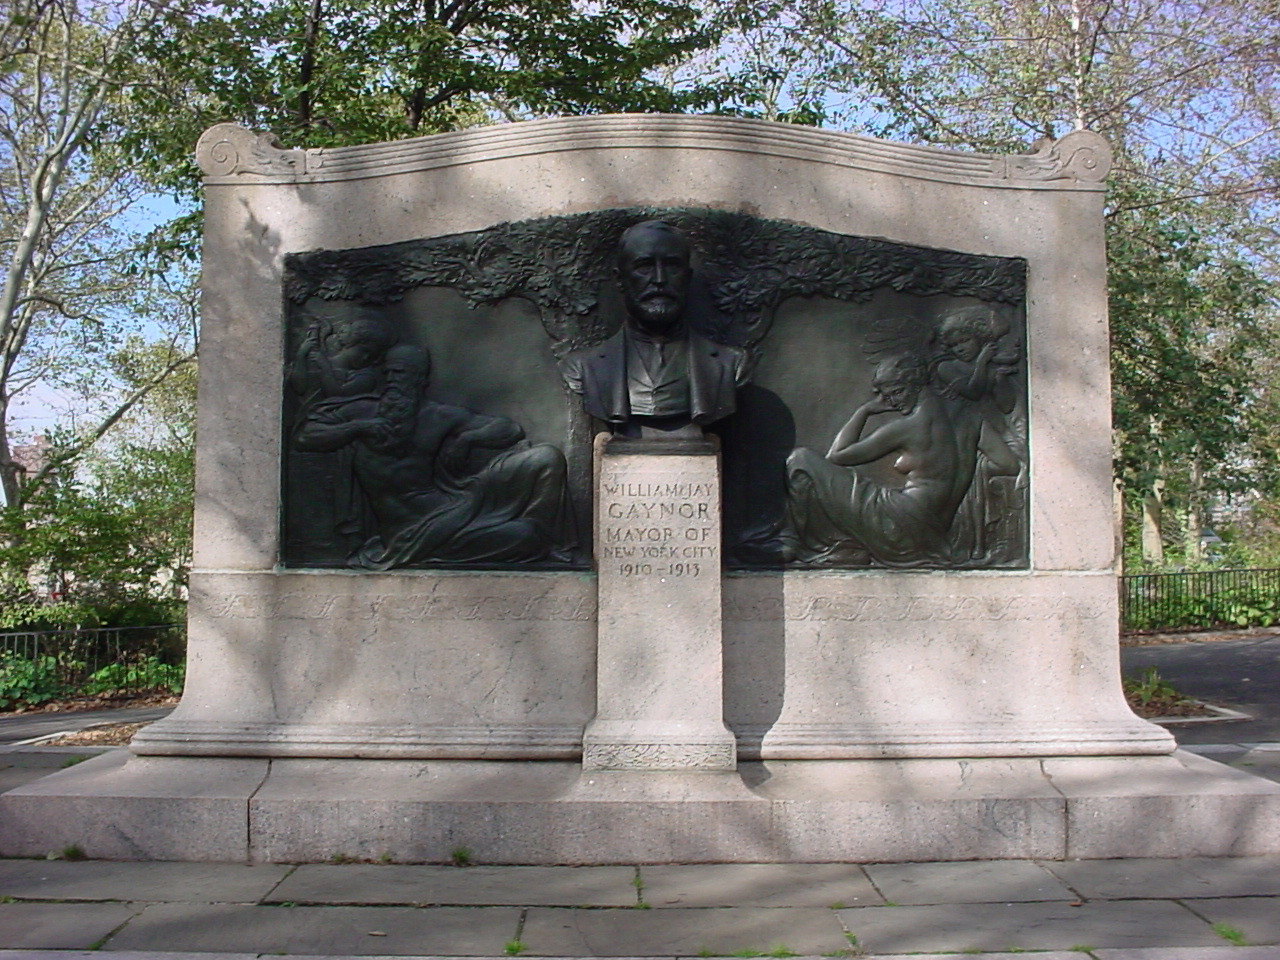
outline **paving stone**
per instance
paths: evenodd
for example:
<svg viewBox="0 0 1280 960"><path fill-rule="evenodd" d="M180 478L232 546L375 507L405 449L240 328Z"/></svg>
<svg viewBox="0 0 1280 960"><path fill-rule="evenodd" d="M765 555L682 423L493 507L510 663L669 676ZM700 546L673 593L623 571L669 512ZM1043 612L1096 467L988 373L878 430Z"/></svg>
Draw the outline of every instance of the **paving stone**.
<svg viewBox="0 0 1280 960"><path fill-rule="evenodd" d="M254 903L265 897L293 867L285 865L266 864L258 865L210 863L14 860L0 860L0 895L19 899L80 900L180 901Z"/></svg>
<svg viewBox="0 0 1280 960"><path fill-rule="evenodd" d="M847 906L880 904L884 902L858 866L845 864L702 864L641 867L644 901L654 907L785 906L831 907L836 904Z"/></svg>
<svg viewBox="0 0 1280 960"><path fill-rule="evenodd" d="M258 960L257 954L248 953L233 954L225 953L215 953L132 951L118 951L107 954L112 960ZM61 951L55 955L46 951L0 950L0 960L104 960L104 953L99 951Z"/></svg>
<svg viewBox="0 0 1280 960"><path fill-rule="evenodd" d="M93 751L77 753L71 752L14 751L0 753L0 793L31 783L71 765L70 761L80 761L94 755Z"/></svg>
<svg viewBox="0 0 1280 960"><path fill-rule="evenodd" d="M642 910L629 909L579 910L535 907L528 912L521 936L530 956L623 957L694 955L704 952L721 955L750 950L766 952L781 947L801 955L831 955L851 946L833 912L822 908L725 908Z"/></svg>
<svg viewBox="0 0 1280 960"><path fill-rule="evenodd" d="M1246 745L1232 743L1222 744L1192 744L1184 747L1188 752L1224 763L1229 763L1247 753L1249 749Z"/></svg>
<svg viewBox="0 0 1280 960"><path fill-rule="evenodd" d="M950 863L878 864L865 866L866 871L880 893L889 903L910 905L948 903L1016 902L1077 899L1070 889L1040 865L1031 861L974 861Z"/></svg>
<svg viewBox="0 0 1280 960"><path fill-rule="evenodd" d="M0 793L16 788L48 775L51 771L44 769L37 769L21 767L6 767L0 770Z"/></svg>
<svg viewBox="0 0 1280 960"><path fill-rule="evenodd" d="M1217 947L1155 948L1110 949L1095 951L1096 960L1280 960L1280 948L1267 946L1248 947L1222 946Z"/></svg>
<svg viewBox="0 0 1280 960"><path fill-rule="evenodd" d="M854 908L836 913L865 950L895 953L941 951L1068 950L1081 945L1100 947L1145 946L1211 946L1223 943L1209 925L1176 903L1156 901L1099 902L1074 907L1065 902L981 904Z"/></svg>
<svg viewBox="0 0 1280 960"><path fill-rule="evenodd" d="M1239 757L1228 762L1232 767L1257 776L1280 782L1280 750L1276 750L1272 744L1250 750Z"/></svg>
<svg viewBox="0 0 1280 960"><path fill-rule="evenodd" d="M83 949L94 945L139 911L139 906L129 904L15 904L0 904L0 947L38 949Z"/></svg>
<svg viewBox="0 0 1280 960"><path fill-rule="evenodd" d="M1090 899L1165 898L1266 895L1280 895L1280 856L1268 856L1229 858L1133 859L1062 861L1044 861L1043 866L1064 881L1082 896Z"/></svg>
<svg viewBox="0 0 1280 960"><path fill-rule="evenodd" d="M474 867L374 865L355 864L351 865L303 865L282 882L269 898L272 902L374 904L608 906L631 907L637 903L634 867Z"/></svg>
<svg viewBox="0 0 1280 960"><path fill-rule="evenodd" d="M911 954L909 960L1089 960L1088 956L1077 951L1052 952L1042 952L1036 951L1030 958L1026 952L970 953L923 954L915 953ZM860 955L857 960L904 960L901 954L892 955L878 954L876 955Z"/></svg>
<svg viewBox="0 0 1280 960"><path fill-rule="evenodd" d="M7 766L50 773L61 769L105 752L112 748L78 747L64 747L52 748L17 749L0 754L0 762Z"/></svg>
<svg viewBox="0 0 1280 960"><path fill-rule="evenodd" d="M152 904L105 944L105 950L200 951L369 956L384 955L499 956L516 934L520 911L514 908L280 907L194 904Z"/></svg>
<svg viewBox="0 0 1280 960"><path fill-rule="evenodd" d="M1183 901L1184 905L1213 924L1221 923L1240 931L1248 944L1280 944L1280 897L1230 897L1217 899L1197 900L1188 899Z"/></svg>

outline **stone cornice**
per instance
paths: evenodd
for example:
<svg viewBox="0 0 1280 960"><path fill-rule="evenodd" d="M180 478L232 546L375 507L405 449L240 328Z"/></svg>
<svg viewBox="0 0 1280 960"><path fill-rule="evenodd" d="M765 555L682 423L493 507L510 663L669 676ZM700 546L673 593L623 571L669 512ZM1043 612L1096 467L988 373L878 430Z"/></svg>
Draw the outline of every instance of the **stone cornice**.
<svg viewBox="0 0 1280 960"><path fill-rule="evenodd" d="M766 121L714 116L668 115L604 115L542 120L482 127L400 141L347 147L301 150L284 148L274 136L225 122L208 129L197 144L196 157L208 184L291 183L355 180L528 155L587 150L696 149L758 154L944 182L996 187L1100 190L1111 165L1111 151L1105 139L1090 131L1074 131L1055 141L1043 140L1023 155L982 154L904 144L851 134Z"/></svg>

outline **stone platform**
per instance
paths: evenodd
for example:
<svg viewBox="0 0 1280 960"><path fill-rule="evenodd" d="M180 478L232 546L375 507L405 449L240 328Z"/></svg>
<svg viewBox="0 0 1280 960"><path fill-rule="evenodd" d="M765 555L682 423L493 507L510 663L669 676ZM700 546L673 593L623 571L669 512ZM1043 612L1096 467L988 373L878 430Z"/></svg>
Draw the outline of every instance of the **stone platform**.
<svg viewBox="0 0 1280 960"><path fill-rule="evenodd" d="M12 791L0 798L0 855L37 856L74 844L92 858L273 862L322 861L345 858L399 862L446 862L462 848L476 861L499 864L588 864L690 862L864 862L986 859L1225 856L1280 853L1280 786L1181 750L1162 757L798 761L744 762L736 772L584 772L577 763L135 757L114 751Z"/></svg>

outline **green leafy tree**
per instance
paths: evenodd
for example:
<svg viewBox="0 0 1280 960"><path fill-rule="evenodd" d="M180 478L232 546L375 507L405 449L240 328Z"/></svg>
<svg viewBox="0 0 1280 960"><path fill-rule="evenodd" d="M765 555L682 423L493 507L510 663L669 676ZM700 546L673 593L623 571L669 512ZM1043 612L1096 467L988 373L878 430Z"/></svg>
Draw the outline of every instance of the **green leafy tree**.
<svg viewBox="0 0 1280 960"><path fill-rule="evenodd" d="M34 491L22 505L0 508L0 535L10 544L0 555L0 626L49 625L128 625L173 620L185 594L192 544L195 367L185 363L122 421L116 434L77 462L74 475L67 468ZM127 386L147 381L170 363L172 348L162 343L134 343L113 357L116 372Z"/></svg>
<svg viewBox="0 0 1280 960"><path fill-rule="evenodd" d="M143 109L162 121L139 130L132 146L156 177L183 191L196 183L188 156L199 133L213 123L230 120L273 133L289 146L316 147L393 140L504 119L617 111L684 111L707 103L708 91L696 83L677 90L659 81L654 72L716 42L719 29L714 19L677 0L623 0L607 4L584 4L566 0L258 0L232 0L193 13L182 8L152 25L145 54L165 67L163 81L136 92Z"/></svg>
<svg viewBox="0 0 1280 960"><path fill-rule="evenodd" d="M189 330L165 328L166 311L158 308L165 287L155 280L165 269L141 270L148 251L147 231L132 215L149 188L125 157L124 136L137 120L128 96L152 79L138 56L138 41L160 16L161 6L140 0L111 3L94 0L6 0L0 38L0 252L4 282L0 290L0 487L5 504L22 505L48 480L95 443L169 373L170 369L105 403L98 401L82 410L77 431L65 436L54 457L27 476L13 457L15 403L38 389L99 394L110 357L145 318L154 336L190 346ZM190 362L190 350L174 363Z"/></svg>
<svg viewBox="0 0 1280 960"><path fill-rule="evenodd" d="M1214 238L1213 210L1204 201L1149 204L1134 202L1138 186L1131 184L1129 197L1116 197L1110 224L1110 295L1116 470L1128 498L1130 564L1162 563L1167 542L1181 563L1199 562L1200 537L1210 499L1274 485L1278 453L1272 431L1258 428L1278 414L1270 391L1266 390L1273 289L1251 261Z"/></svg>

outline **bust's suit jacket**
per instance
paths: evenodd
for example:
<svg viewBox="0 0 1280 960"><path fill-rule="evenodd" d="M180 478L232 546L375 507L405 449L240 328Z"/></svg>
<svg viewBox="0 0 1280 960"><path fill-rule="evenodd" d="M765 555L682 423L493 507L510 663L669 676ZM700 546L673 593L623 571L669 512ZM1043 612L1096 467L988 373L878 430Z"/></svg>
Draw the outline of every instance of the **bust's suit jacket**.
<svg viewBox="0 0 1280 960"><path fill-rule="evenodd" d="M610 423L623 423L631 418L626 361L626 333L625 328L599 344L570 353L559 364L569 387L583 396L584 407L591 416ZM747 353L740 348L713 342L690 330L687 334L690 413L692 422L708 425L733 413L736 407L735 392L745 375Z"/></svg>

